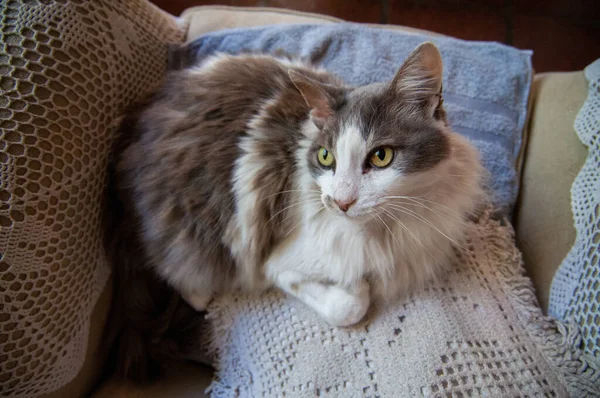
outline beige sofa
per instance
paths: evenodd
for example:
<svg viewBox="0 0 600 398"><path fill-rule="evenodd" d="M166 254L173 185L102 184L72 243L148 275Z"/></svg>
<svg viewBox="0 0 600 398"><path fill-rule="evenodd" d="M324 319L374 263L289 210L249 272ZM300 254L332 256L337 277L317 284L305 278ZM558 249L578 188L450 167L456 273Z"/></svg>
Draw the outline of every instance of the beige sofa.
<svg viewBox="0 0 600 398"><path fill-rule="evenodd" d="M582 71L566 73L545 73L535 75L531 93L529 119L525 133L525 144L521 157L522 183L514 221L518 245L522 251L529 276L533 279L541 306L546 310L552 277L574 241L575 235L570 204L570 188L574 178L583 164L587 151L576 136L573 126L574 120L586 97L587 87ZM293 23L335 23L340 21L330 17L278 9L214 7L208 6L188 9L182 15L188 24L186 41L191 41L205 33L226 28ZM101 384L94 396L99 397L127 396L152 397L187 397L198 396L211 381L210 369L189 364L178 364L170 369L165 379L151 386L140 388L115 380L109 380ZM386 25L381 27L419 32L415 29Z"/></svg>
<svg viewBox="0 0 600 398"><path fill-rule="evenodd" d="M579 71L570 73L549 73L536 75L531 93L529 119L525 133L524 147L520 159L522 174L522 185L514 221L516 228L518 245L523 252L526 267L535 285L542 308L547 308L550 284L556 269L573 243L575 236L570 205L570 186L585 159L586 150L576 137L573 127L575 117L585 99L587 88L583 73ZM110 279L93 311L89 336L86 359L76 378L72 382L49 396L56 397L72 397L92 394L96 397L193 397L202 396L211 379L211 369L189 364L174 364L168 367L167 377L147 387L137 387L119 380L100 380L105 354L97 350L105 327L113 285ZM197 7L185 11L180 20L186 27L186 41L190 41L205 33L225 28L263 25L267 24L312 23L338 23L337 19L323 16L276 9L254 8ZM381 26L388 29L416 30L398 26Z"/></svg>

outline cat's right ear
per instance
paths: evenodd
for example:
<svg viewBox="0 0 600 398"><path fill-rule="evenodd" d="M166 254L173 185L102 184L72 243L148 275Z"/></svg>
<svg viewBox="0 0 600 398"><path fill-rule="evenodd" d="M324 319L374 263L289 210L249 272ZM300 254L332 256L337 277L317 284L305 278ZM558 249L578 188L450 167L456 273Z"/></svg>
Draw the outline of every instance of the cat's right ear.
<svg viewBox="0 0 600 398"><path fill-rule="evenodd" d="M307 104L311 110L310 113L311 119L316 126L320 129L322 129L328 119L333 115L334 103L334 98L330 95L322 84L304 75L293 70L289 70L288 73L291 80L302 95Z"/></svg>
<svg viewBox="0 0 600 398"><path fill-rule="evenodd" d="M424 104L429 114L433 115L435 111L441 104L441 98L443 66L440 52L436 46L430 42L426 42L417 47L406 60L396 75L391 83L391 88L396 95L401 97L407 102Z"/></svg>

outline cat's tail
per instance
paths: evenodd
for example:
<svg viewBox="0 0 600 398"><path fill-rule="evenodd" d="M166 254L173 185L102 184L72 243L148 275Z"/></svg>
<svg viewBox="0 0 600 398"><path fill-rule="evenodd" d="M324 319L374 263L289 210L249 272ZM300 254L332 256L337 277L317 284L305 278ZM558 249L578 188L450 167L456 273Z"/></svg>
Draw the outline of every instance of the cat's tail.
<svg viewBox="0 0 600 398"><path fill-rule="evenodd" d="M119 377L142 383L157 378L162 372L162 366L168 359L182 359L198 342L201 315L192 309L175 291L156 275L150 267L143 249L139 241L137 227L139 223L127 197L128 193L118 186L116 167L116 163L121 153L135 136L136 115L140 112L131 112L122 122L109 162L105 209L105 233L104 240L106 252L113 271L114 292L102 349L109 353L107 372L115 374Z"/></svg>

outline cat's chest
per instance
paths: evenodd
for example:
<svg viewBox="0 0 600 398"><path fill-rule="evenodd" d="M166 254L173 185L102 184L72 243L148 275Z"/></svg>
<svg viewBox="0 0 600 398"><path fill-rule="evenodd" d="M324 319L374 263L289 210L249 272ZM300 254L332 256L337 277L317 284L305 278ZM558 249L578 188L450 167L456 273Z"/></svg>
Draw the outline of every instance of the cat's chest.
<svg viewBox="0 0 600 398"><path fill-rule="evenodd" d="M309 253L318 257L319 261L314 262L316 267L315 271L325 275L332 280L344 283L352 283L360 279L365 275L377 269L386 268L390 269L394 267L395 251L389 243L386 235L359 225L354 224L334 215L306 227L302 237Z"/></svg>

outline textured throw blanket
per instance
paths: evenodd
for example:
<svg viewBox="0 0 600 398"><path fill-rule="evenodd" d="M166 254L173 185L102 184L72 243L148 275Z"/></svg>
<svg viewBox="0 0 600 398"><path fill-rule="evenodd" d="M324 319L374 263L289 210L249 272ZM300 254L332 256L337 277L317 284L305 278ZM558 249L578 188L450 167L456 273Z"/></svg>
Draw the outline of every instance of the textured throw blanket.
<svg viewBox="0 0 600 398"><path fill-rule="evenodd" d="M600 397L600 370L598 364L578 347L581 337L575 325L566 325L544 316L537 303L531 282L524 274L520 254L514 243L512 228L490 218L488 213L476 223L468 224L466 249L459 249L455 267L445 278L386 308L372 308L364 321L354 327L344 328L331 327L299 301L275 292L256 298L241 295L217 298L209 307L211 353L217 372L210 393L217 398L244 397L447 397L514 397L518 396L581 397Z"/></svg>
<svg viewBox="0 0 600 398"><path fill-rule="evenodd" d="M489 181L495 206L509 215L512 210L518 190L517 165L527 108L528 97L532 76L531 53L496 43L469 42L451 38L441 38L344 23L328 25L282 25L248 29L237 29L220 31L203 36L190 44L188 50L197 61L216 52L237 53L246 51L274 53L280 50L317 63L338 75L351 85L361 85L390 80L405 59L417 45L425 41L432 41L440 48L444 63L444 96L446 109L453 129L470 138L482 154L484 163L491 174Z"/></svg>

